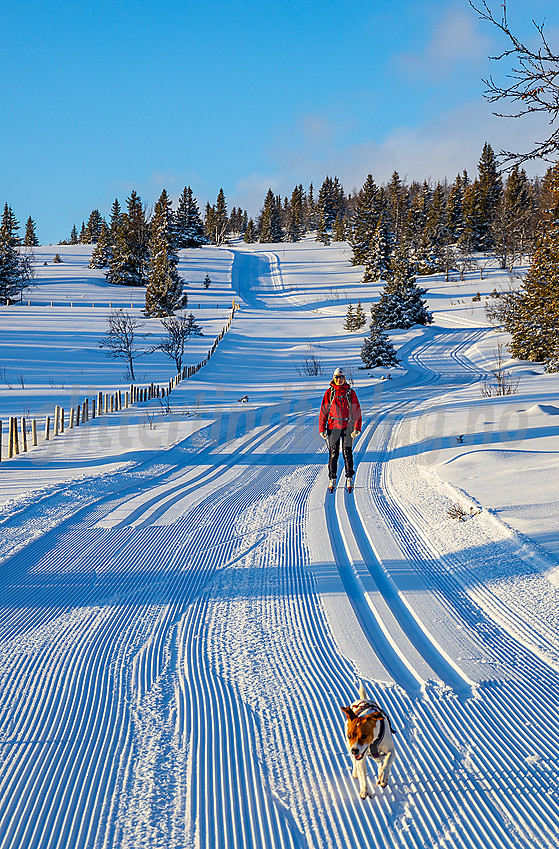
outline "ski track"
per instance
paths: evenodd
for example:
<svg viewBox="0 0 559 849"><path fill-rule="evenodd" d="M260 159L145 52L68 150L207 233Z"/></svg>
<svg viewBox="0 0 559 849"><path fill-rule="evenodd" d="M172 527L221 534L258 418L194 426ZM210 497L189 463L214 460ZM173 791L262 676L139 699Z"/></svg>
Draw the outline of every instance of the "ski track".
<svg viewBox="0 0 559 849"><path fill-rule="evenodd" d="M367 424L357 448L358 470L354 493L324 494L327 472L314 463L291 470L273 464L273 454L317 455L315 432L297 412L284 419L265 413L266 423L230 440L228 418L195 455L180 447L138 475L132 470L119 493L107 486L97 499L84 498L73 516L64 506L58 525L33 538L2 565L2 625L0 631L0 844L3 849L178 847L414 847L549 849L559 830L558 745L559 674L556 667L530 648L536 626L505 606L488 588L467 593L455 574L461 552L440 557L406 499L390 459L401 422L436 395L480 379L465 352L484 331L470 328L436 333L404 347L410 371L393 385L381 411L372 407L372 392L361 395ZM390 786L364 801L359 799L344 741L341 707L357 697L358 678L354 664L340 653L321 605L309 552L319 533L318 513L325 517L330 560L365 638L387 673L384 682L367 681L368 694L386 707L397 730L397 757ZM271 295L281 294L281 272L275 255L254 258L244 253L232 275L268 276Z"/></svg>

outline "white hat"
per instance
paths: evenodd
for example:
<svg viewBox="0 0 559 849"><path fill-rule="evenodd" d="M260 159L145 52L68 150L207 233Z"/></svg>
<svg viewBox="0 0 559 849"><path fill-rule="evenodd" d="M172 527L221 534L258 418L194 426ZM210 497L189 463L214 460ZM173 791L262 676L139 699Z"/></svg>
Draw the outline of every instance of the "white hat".
<svg viewBox="0 0 559 849"><path fill-rule="evenodd" d="M345 373L343 369L338 367L334 372L333 375L334 378L339 376L344 377L345 377Z"/></svg>

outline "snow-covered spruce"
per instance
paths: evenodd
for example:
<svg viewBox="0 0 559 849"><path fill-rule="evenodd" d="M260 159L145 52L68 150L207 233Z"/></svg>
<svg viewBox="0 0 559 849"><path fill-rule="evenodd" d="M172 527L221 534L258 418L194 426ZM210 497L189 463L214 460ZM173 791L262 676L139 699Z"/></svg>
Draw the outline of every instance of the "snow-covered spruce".
<svg viewBox="0 0 559 849"><path fill-rule="evenodd" d="M147 315L151 317L160 317L172 315L175 310L186 307L187 297L183 292L183 282L177 270L178 256L173 248L172 239L172 225L173 219L170 200L164 189L155 207L151 230L151 236L149 244L150 252L150 262L148 276L148 286L146 292L145 310Z"/></svg>
<svg viewBox="0 0 559 849"><path fill-rule="evenodd" d="M399 251L391 263L392 278L388 281L381 293L378 303L373 305L371 309L372 322L382 328L387 329L401 328L408 329L415 324L426 325L432 323L433 319L432 313L428 311L423 297L428 290L417 286L411 265L404 251Z"/></svg>
<svg viewBox="0 0 559 849"><path fill-rule="evenodd" d="M399 361L394 346L389 338L382 329L374 321L371 325L371 331L369 336L365 339L361 349L361 357L364 363L364 368L385 367L396 366Z"/></svg>

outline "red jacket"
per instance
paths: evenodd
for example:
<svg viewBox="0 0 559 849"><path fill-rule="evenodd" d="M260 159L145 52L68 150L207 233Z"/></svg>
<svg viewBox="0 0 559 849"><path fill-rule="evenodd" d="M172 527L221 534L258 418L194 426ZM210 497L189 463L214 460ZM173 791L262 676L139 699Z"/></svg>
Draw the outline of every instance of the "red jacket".
<svg viewBox="0 0 559 849"><path fill-rule="evenodd" d="M332 380L330 386L325 392L321 406L319 417L319 432L323 432L329 429L341 429L347 427L348 423L352 423L352 430L361 431L362 422L360 405L355 392L346 381L339 386Z"/></svg>

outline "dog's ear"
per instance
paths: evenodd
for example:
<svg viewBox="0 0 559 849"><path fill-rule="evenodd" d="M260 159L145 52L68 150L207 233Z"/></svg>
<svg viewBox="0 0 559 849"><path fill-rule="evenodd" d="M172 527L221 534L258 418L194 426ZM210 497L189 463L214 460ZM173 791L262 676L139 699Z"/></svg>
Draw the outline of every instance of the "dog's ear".
<svg viewBox="0 0 559 849"><path fill-rule="evenodd" d="M341 709L346 715L349 720L353 720L357 718L356 715L350 706L346 706L348 707L342 707Z"/></svg>

